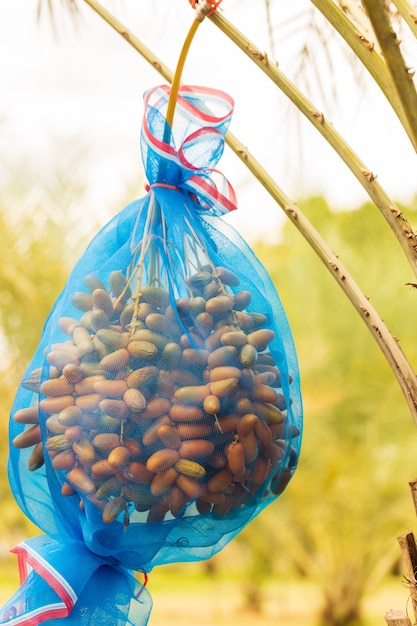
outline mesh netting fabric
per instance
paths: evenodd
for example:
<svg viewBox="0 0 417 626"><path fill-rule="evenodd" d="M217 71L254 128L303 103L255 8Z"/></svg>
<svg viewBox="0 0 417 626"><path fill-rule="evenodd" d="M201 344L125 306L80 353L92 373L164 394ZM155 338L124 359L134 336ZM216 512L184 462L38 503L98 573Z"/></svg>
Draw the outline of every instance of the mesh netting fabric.
<svg viewBox="0 0 417 626"><path fill-rule="evenodd" d="M147 595L138 596L132 570L148 571L157 564L206 559L215 554L284 490L297 466L302 432L302 405L296 352L285 312L270 277L249 246L220 216L236 202L229 184L212 170L220 157L232 109L231 99L223 93L185 86L180 93L174 133L167 133L164 113L170 91L164 86L147 92L142 141L143 159L150 187L145 197L127 206L96 235L73 270L46 323L40 344L17 392L10 420L9 481L21 510L63 551L58 560L65 561L69 545L80 547L74 571L81 569L84 558L97 560L68 617L55 617L79 624L146 624L151 602ZM20 592L20 599L27 597L28 580L43 590L42 574L32 572ZM49 554L44 545L34 551L49 564ZM12 615L18 603L15 598L2 615Z"/></svg>

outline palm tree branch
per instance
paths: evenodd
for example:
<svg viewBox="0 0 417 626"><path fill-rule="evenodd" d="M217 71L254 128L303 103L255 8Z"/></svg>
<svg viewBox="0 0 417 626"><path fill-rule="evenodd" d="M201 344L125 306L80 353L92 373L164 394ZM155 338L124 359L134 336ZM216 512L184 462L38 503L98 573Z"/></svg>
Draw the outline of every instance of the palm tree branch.
<svg viewBox="0 0 417 626"><path fill-rule="evenodd" d="M404 112L401 102L397 92L392 83L391 76L388 68L382 57L377 51L374 42L369 40L356 26L349 18L344 11L331 0L310 0L325 17L342 37L365 67L381 90L394 111L410 139L414 143L414 135L408 119Z"/></svg>
<svg viewBox="0 0 417 626"><path fill-rule="evenodd" d="M396 7L401 16L407 24L413 35L417 40L417 15L415 10L411 6L407 0L391 0Z"/></svg>
<svg viewBox="0 0 417 626"><path fill-rule="evenodd" d="M409 135L417 152L417 94L412 75L405 63L399 45L400 44L393 29L387 14L384 8L382 0L362 0L378 40L390 74L392 83L403 108L411 134Z"/></svg>

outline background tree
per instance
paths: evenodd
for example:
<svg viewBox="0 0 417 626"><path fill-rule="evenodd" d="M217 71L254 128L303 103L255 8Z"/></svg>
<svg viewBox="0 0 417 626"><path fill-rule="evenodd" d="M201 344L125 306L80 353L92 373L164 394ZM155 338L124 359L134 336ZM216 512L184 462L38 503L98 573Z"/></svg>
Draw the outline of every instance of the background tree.
<svg viewBox="0 0 417 626"><path fill-rule="evenodd" d="M303 365L302 378L305 409L305 433L300 464L290 488L267 513L274 544L302 573L319 584L324 597L320 625L338 626L361 623L363 599L399 559L396 537L413 525L412 503L404 486L415 471L415 427L405 407L389 368L347 301L340 298L335 286L295 231L288 226L284 230L282 245L274 247L258 245L257 250L266 263L284 302L297 342L300 361ZM372 205L368 204L355 211L332 213L324 200L319 198L302 203L302 208L335 249L344 257L357 276L362 276L370 298L384 314L384 318L400 343L410 346L412 357L417 357L413 337L416 327L409 311L415 304L415 290L405 284L409 269L399 250L392 247L392 235L389 230L375 223ZM416 216L416 207L408 207L409 215Z"/></svg>
<svg viewBox="0 0 417 626"><path fill-rule="evenodd" d="M82 148L75 142L66 146L56 145L55 166L48 178L40 177L34 167L24 163L11 167L4 164L0 186L0 230L2 243L0 247L0 334L2 359L0 369L2 397L3 401L0 405L0 453L3 460L8 458L8 422L10 409L16 389L38 345L44 324L54 302L64 285L72 265L85 246L96 225L91 220L84 223L83 210L86 190L78 166L81 162ZM27 528L28 523L19 511L10 496L6 472L6 464L2 463L0 469L0 497L3 504L0 528L5 542L10 535L21 537L22 530Z"/></svg>

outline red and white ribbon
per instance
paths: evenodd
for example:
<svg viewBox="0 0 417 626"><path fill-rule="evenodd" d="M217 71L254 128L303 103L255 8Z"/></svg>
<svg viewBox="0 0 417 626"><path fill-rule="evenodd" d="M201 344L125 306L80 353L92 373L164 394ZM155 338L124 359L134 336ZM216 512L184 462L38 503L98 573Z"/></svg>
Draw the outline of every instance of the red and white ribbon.
<svg viewBox="0 0 417 626"><path fill-rule="evenodd" d="M175 106L174 124L172 130L166 121L165 115L170 93L169 85L161 85L145 93L145 112L142 128L142 151L144 164L150 187L159 185L174 187L188 193L203 208L216 215L224 214L237 208L236 196L230 183L215 167L223 152L225 136L232 117L234 104L232 98L224 92L210 88L189 86L180 87Z"/></svg>

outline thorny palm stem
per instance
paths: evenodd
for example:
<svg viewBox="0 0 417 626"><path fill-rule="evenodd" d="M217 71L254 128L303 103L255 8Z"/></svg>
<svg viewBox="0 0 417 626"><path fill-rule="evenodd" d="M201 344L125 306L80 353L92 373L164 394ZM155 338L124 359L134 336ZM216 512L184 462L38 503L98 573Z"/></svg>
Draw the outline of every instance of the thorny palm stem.
<svg viewBox="0 0 417 626"><path fill-rule="evenodd" d="M410 30L417 40L417 17L415 9L409 4L408 0L391 0L397 9L401 16L407 24Z"/></svg>
<svg viewBox="0 0 417 626"><path fill-rule="evenodd" d="M394 374L403 392L414 420L417 424L417 379L408 361L397 342L391 334L383 321L337 257L292 200L290 200L268 173L264 169L250 154L237 138L229 131L226 136L226 142L233 151L276 201L310 245L331 273L355 308L366 325L382 351ZM101 9L100 5L94 0L84 0L89 4L116 30L158 71L171 83L173 74L147 49L119 22L112 17L107 19L108 12ZM316 120L315 110L309 114ZM217 19L217 15L213 14L212 19ZM261 65L265 61L260 60ZM323 122L317 122L320 126Z"/></svg>
<svg viewBox="0 0 417 626"><path fill-rule="evenodd" d="M310 0L326 19L345 41L370 74L383 93L408 135L412 142L413 134L397 93L392 84L389 70L384 60L377 50L378 42L371 41L368 37L374 37L373 31L365 36L349 18L344 11L331 0Z"/></svg>
<svg viewBox="0 0 417 626"><path fill-rule="evenodd" d="M391 77L391 81L396 91L411 129L413 146L417 151L417 94L410 68L407 67L402 56L397 37L393 30L387 14L383 7L383 0L363 0L363 4L367 12L380 46L388 68Z"/></svg>
<svg viewBox="0 0 417 626"><path fill-rule="evenodd" d="M363 35L368 38L368 41L375 40L374 48L379 54L381 51L375 37L372 27L366 14L362 9L362 7L356 3L356 0L338 0L337 4L343 12L349 15L353 23L352 25L356 30L357 35ZM331 7L329 10L330 14L332 13ZM325 16L327 20L327 12ZM360 32L357 31L358 26ZM343 36L343 33L338 33ZM316 3L316 7L319 8L317 5Z"/></svg>
<svg viewBox="0 0 417 626"><path fill-rule="evenodd" d="M326 121L325 117L274 64L269 61L268 57L253 45L250 41L222 16L218 14L214 14L209 18L261 69L293 103L315 127L343 160L379 209L397 238L409 262L413 271L417 276L417 237L403 214L376 180L376 176L359 158L352 149L331 124Z"/></svg>

